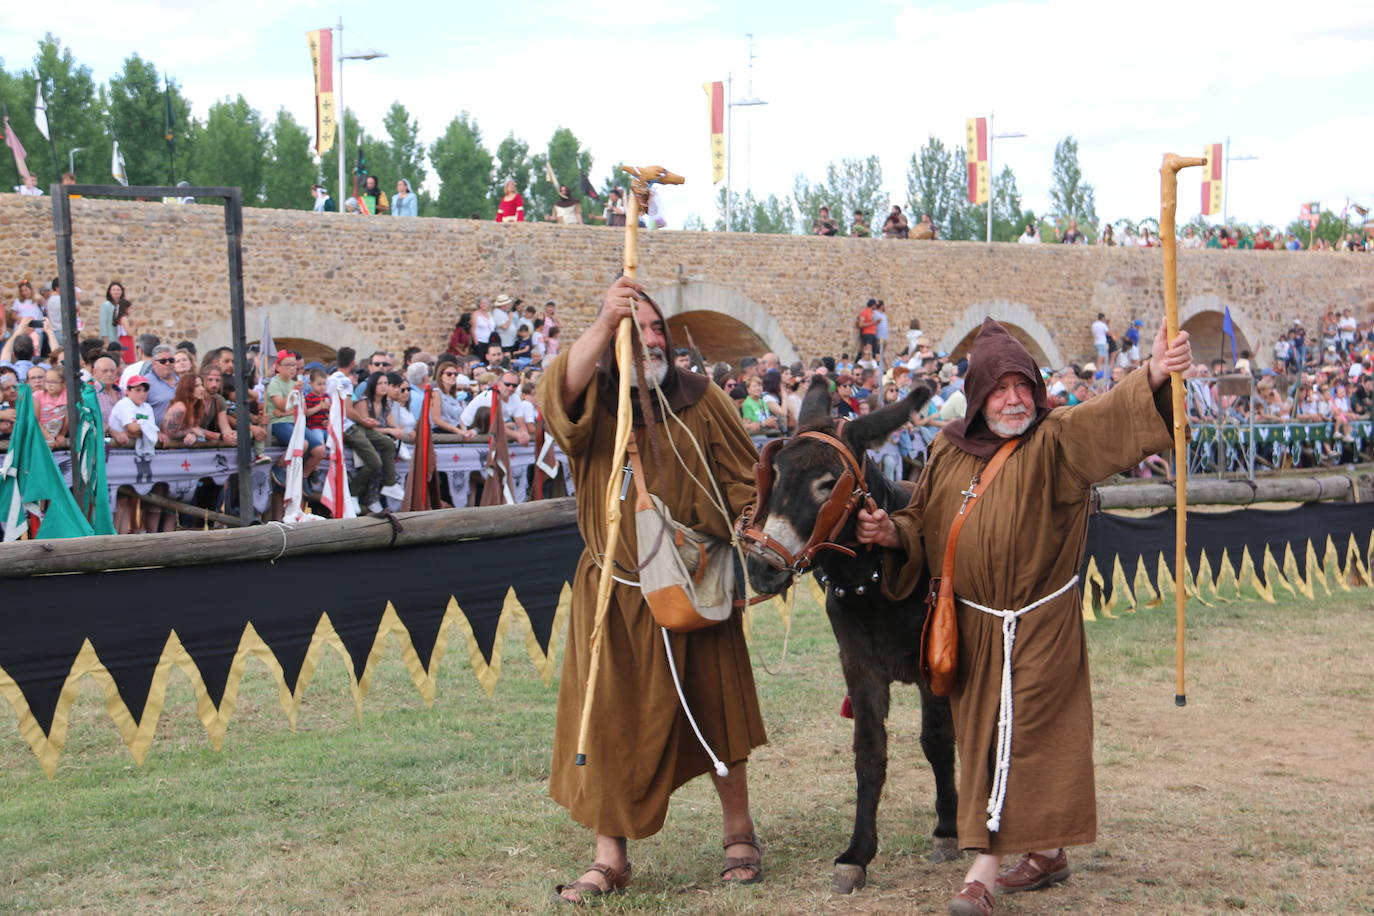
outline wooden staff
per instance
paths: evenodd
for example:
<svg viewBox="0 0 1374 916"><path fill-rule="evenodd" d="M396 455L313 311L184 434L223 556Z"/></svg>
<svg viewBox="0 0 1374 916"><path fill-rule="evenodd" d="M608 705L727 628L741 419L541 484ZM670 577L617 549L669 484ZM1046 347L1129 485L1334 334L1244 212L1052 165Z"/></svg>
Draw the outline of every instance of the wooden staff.
<svg viewBox="0 0 1374 916"><path fill-rule="evenodd" d="M1186 706L1185 673L1186 594L1187 458L1187 426L1185 392L1182 373L1175 371L1171 375L1176 501L1175 605L1176 609L1176 685L1175 702L1177 706ZM1177 174L1182 168L1207 165L1207 159L1169 154L1164 156L1161 168L1161 209L1159 233L1163 249L1166 346L1179 335L1177 294L1177 244L1175 222L1177 199Z"/></svg>
<svg viewBox="0 0 1374 916"><path fill-rule="evenodd" d="M613 584L614 558L619 546L621 522L621 492L628 444L633 431L631 395L631 381L633 369L632 344L632 319L626 316L618 324L615 346L618 381L616 420L612 467L605 494L607 526L604 551L598 584L596 610L589 643L590 661L580 723L575 765L585 765L587 744L602 652L604 624L608 611ZM642 169L622 166L623 170L632 176L631 193L627 202L623 267L624 276L633 279L637 276L638 248L637 230L640 210L648 211L650 183L682 184L684 179L658 166L649 166Z"/></svg>

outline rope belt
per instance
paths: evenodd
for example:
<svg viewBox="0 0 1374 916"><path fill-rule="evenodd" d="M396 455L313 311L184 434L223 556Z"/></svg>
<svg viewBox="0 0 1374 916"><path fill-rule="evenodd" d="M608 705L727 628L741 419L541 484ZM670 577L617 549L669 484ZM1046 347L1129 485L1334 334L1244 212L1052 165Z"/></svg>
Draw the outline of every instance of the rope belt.
<svg viewBox="0 0 1374 916"><path fill-rule="evenodd" d="M957 599L969 607L1000 618L1002 622L1003 650L1003 661L998 718L998 732L995 767L987 807L989 818L986 825L991 833L999 830L1005 800L1010 767L1013 725L1012 658L1019 617L1061 596L1077 584L1079 576L1075 575L1064 585L1052 593L1018 610L995 610L962 597Z"/></svg>

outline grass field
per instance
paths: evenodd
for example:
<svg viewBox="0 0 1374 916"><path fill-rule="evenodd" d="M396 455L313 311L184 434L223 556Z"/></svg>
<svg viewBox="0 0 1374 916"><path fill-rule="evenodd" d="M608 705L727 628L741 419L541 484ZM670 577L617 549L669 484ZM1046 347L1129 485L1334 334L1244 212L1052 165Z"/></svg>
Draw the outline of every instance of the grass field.
<svg viewBox="0 0 1374 916"><path fill-rule="evenodd" d="M487 699L455 652L446 661L434 709L425 709L394 650L379 669L362 723L356 719L345 672L331 655L309 687L295 735L290 732L265 669L250 665L222 753L209 750L186 680L174 675L157 740L145 766L133 766L89 680L72 714L72 733L56 779L47 780L0 704L0 912L251 912L470 913L547 911L550 886L573 878L589 859L589 837L545 796L554 694L512 643L494 699ZM1374 591L1357 590L1314 602L1240 602L1192 610L1189 706L1172 705L1172 610L1159 608L1089 625L1096 695L1099 843L1070 853L1076 873L1064 886L998 901L998 913L1374 912ZM778 666L782 632L776 617L760 616L754 626L756 671L771 742L751 759L751 784L769 872L766 883L743 889L717 885L719 811L708 783L700 779L678 793L664 832L632 847L634 888L606 907L615 913L942 913L963 871L960 864L927 865L933 787L917 744L916 693L909 687L895 692L889 781L880 815L881 850L865 890L849 898L830 894L830 861L846 844L854 800L848 722L836 715L843 691L828 626L810 598L801 597L787 660Z"/></svg>

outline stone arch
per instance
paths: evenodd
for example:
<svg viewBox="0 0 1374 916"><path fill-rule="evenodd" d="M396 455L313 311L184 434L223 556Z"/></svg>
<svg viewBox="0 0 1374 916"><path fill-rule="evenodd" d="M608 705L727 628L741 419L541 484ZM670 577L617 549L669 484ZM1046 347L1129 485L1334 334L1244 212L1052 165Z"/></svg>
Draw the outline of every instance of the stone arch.
<svg viewBox="0 0 1374 916"><path fill-rule="evenodd" d="M307 345L314 344L313 349L334 351L343 346L353 347L362 358L376 348L375 338L352 324L312 306L281 303L269 306L246 310L245 320L248 342L253 344L260 338L264 312L266 314L274 341L292 340ZM231 321L226 317L209 324L192 339L201 353L215 347L230 345L232 341Z"/></svg>
<svg viewBox="0 0 1374 916"><path fill-rule="evenodd" d="M1219 357L1230 363L1230 346L1221 331L1225 312L1229 307L1234 328L1237 354L1244 350L1250 350L1253 364L1257 354L1255 330L1256 326L1244 308L1232 304L1213 294L1199 294L1190 297L1180 310L1180 328L1189 332L1196 362L1209 362Z"/></svg>
<svg viewBox="0 0 1374 916"><path fill-rule="evenodd" d="M935 348L956 357L964 355L985 318L990 317L1002 324L1012 336L1025 345L1039 365L1057 368L1064 364L1061 352L1051 333L1039 320L1028 306L1003 300L995 300L969 306L954 322Z"/></svg>
<svg viewBox="0 0 1374 916"><path fill-rule="evenodd" d="M735 364L745 355L757 356L764 351L773 351L784 365L800 360L798 352L777 321L760 305L729 288L712 283L694 280L648 291L662 309L678 346L686 346L684 327L690 328L693 338L709 361L723 360Z"/></svg>

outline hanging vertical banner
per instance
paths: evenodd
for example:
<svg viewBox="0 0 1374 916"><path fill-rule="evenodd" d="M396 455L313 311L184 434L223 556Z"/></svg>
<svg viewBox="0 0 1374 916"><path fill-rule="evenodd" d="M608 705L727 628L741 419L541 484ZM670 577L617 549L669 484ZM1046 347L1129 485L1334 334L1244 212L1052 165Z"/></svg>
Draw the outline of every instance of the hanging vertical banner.
<svg viewBox="0 0 1374 916"><path fill-rule="evenodd" d="M113 141L112 151L111 170L112 177L121 185L128 186L125 161L120 148L118 140Z"/></svg>
<svg viewBox="0 0 1374 916"><path fill-rule="evenodd" d="M719 183L725 176L725 148L724 119L725 111L724 86L721 81L702 84L708 98L708 105L712 169L712 183Z"/></svg>
<svg viewBox="0 0 1374 916"><path fill-rule="evenodd" d="M1310 229L1314 230L1320 221L1321 206L1319 202L1315 202L1303 203L1300 208L1300 219L1308 225Z"/></svg>
<svg viewBox="0 0 1374 916"><path fill-rule="evenodd" d="M321 155L333 147L336 127L336 113L332 83L333 73L332 29L321 29L308 32L307 34L314 71L316 111L316 152Z"/></svg>
<svg viewBox="0 0 1374 916"><path fill-rule="evenodd" d="M16 168L22 180L27 179L30 174L26 165L27 152L11 127L8 115L3 117L5 142L12 152Z"/></svg>
<svg viewBox="0 0 1374 916"><path fill-rule="evenodd" d="M1207 162L1204 168L1201 189L1201 212L1204 216L1221 214L1223 207L1223 164L1224 160L1223 145L1219 143L1212 143L1204 147L1203 155Z"/></svg>
<svg viewBox="0 0 1374 916"><path fill-rule="evenodd" d="M987 118L971 118L966 120L966 157L968 172L968 201L973 204L985 203L989 200L990 182L988 154L989 154L987 124Z"/></svg>

